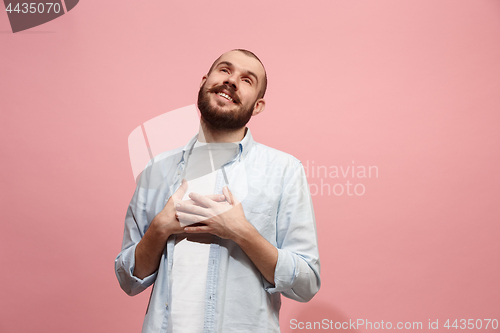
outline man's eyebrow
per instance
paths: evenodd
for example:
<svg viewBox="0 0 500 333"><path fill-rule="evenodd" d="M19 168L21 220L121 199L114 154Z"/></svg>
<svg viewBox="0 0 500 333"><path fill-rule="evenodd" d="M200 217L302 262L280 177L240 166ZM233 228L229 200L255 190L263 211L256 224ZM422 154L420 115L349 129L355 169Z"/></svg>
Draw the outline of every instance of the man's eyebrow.
<svg viewBox="0 0 500 333"><path fill-rule="evenodd" d="M234 68L234 66L231 62L227 61L223 61L218 64L217 63L217 67L224 65L229 67ZM248 76L253 76L256 82L258 83L258 77L254 72L246 70L245 73Z"/></svg>
<svg viewBox="0 0 500 333"><path fill-rule="evenodd" d="M219 67L220 65L224 65L229 67L233 67L233 64L227 61L223 61L219 63L218 62L217 67Z"/></svg>

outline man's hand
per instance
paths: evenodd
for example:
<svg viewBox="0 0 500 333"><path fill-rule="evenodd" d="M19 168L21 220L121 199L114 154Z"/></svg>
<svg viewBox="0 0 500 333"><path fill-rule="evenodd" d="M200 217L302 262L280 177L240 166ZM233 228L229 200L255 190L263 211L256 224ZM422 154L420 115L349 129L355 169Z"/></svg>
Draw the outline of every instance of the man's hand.
<svg viewBox="0 0 500 333"><path fill-rule="evenodd" d="M178 221L176 215L175 204L181 202L182 199L186 192L188 187L188 183L183 179L181 185L173 195L169 199L165 205L162 211L156 215L156 216L152 221L146 234L154 232L155 236L165 243L169 236L173 234L182 233L183 230Z"/></svg>
<svg viewBox="0 0 500 333"><path fill-rule="evenodd" d="M205 225L188 227L184 228L185 233L210 233L226 239L231 239L238 243L238 240L243 237L250 229L254 229L252 225L246 220L241 203L237 201L227 187L223 187L223 195L219 195L222 200L224 197L225 202L218 202L207 196L203 196L196 193L192 193L188 196L192 199L192 203L184 201L176 203L177 215L178 219L185 224L190 224L202 222Z"/></svg>
<svg viewBox="0 0 500 333"><path fill-rule="evenodd" d="M184 178L181 185L177 190L169 199L164 208L152 221L150 226L166 243L166 241L170 235L175 234L183 233L184 229L179 222L179 220L176 215L177 211L175 206L196 206L198 203L192 200L182 200L188 188L188 182ZM226 200L224 195L218 194L211 194L213 195L199 196L203 199L217 203Z"/></svg>
<svg viewBox="0 0 500 333"><path fill-rule="evenodd" d="M170 235L175 234L183 233L184 229L180 224L176 216L175 204L194 204L195 202L191 200L182 200L188 188L187 180L183 180L181 185L173 195L169 199L162 210L152 221L148 229L139 243L137 244L135 252L135 265L133 275L141 279L150 275L158 269L161 256L166 242ZM207 196L207 200L215 201L215 202L223 200L220 194Z"/></svg>
<svg viewBox="0 0 500 333"><path fill-rule="evenodd" d="M220 203L192 192L190 196L196 205L192 204L179 203L177 216L181 221L192 222L201 222L206 225L188 227L184 228L186 233L210 233L226 239L231 239L243 250L267 281L274 285L274 274L278 258L278 250L261 235L246 218L241 204L232 194L227 187L223 187L223 192L227 202Z"/></svg>

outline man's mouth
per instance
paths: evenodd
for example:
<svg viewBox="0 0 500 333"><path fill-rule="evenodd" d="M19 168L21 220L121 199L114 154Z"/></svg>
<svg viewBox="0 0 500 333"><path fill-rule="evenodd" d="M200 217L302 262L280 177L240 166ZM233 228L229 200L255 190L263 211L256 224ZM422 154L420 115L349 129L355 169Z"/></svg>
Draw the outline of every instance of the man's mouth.
<svg viewBox="0 0 500 333"><path fill-rule="evenodd" d="M208 91L217 95L221 98L227 101L235 104L239 104L241 102L240 101L234 90L230 87L226 85L220 85L208 90Z"/></svg>
<svg viewBox="0 0 500 333"><path fill-rule="evenodd" d="M220 96L232 102L233 102L233 98L232 98L228 95L222 92L218 92L220 93L216 93Z"/></svg>

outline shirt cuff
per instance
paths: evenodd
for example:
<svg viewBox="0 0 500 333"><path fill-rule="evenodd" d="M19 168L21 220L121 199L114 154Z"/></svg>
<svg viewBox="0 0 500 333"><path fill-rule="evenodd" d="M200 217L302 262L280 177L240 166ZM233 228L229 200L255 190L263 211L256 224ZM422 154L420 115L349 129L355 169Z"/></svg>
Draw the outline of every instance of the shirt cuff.
<svg viewBox="0 0 500 333"><path fill-rule="evenodd" d="M291 289L293 285L295 278L296 264L294 258L288 250L278 249L278 258L275 270L274 276L274 280L275 284L273 285L265 280L265 290L270 293L282 292Z"/></svg>
<svg viewBox="0 0 500 333"><path fill-rule="evenodd" d="M266 291L270 293L280 292L283 296L302 302L307 302L318 292L320 285L319 270L317 274L309 265L306 260L291 251L282 249L278 249L278 260L275 271L275 284L274 286L269 283L264 285Z"/></svg>
<svg viewBox="0 0 500 333"><path fill-rule="evenodd" d="M133 273L135 266L135 249L138 244L134 244L134 245L122 251L115 260L115 271L121 287L125 292L131 296L135 295L141 292L146 289L155 282L157 274L156 271L150 275L142 279L139 278L133 275Z"/></svg>

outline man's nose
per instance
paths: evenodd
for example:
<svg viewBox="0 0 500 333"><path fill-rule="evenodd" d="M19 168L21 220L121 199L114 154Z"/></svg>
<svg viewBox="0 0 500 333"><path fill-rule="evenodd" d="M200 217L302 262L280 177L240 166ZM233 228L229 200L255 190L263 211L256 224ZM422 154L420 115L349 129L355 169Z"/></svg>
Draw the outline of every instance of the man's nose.
<svg viewBox="0 0 500 333"><path fill-rule="evenodd" d="M233 75L231 75L227 77L224 83L225 84L232 86L234 90L237 90L238 88L236 77Z"/></svg>

